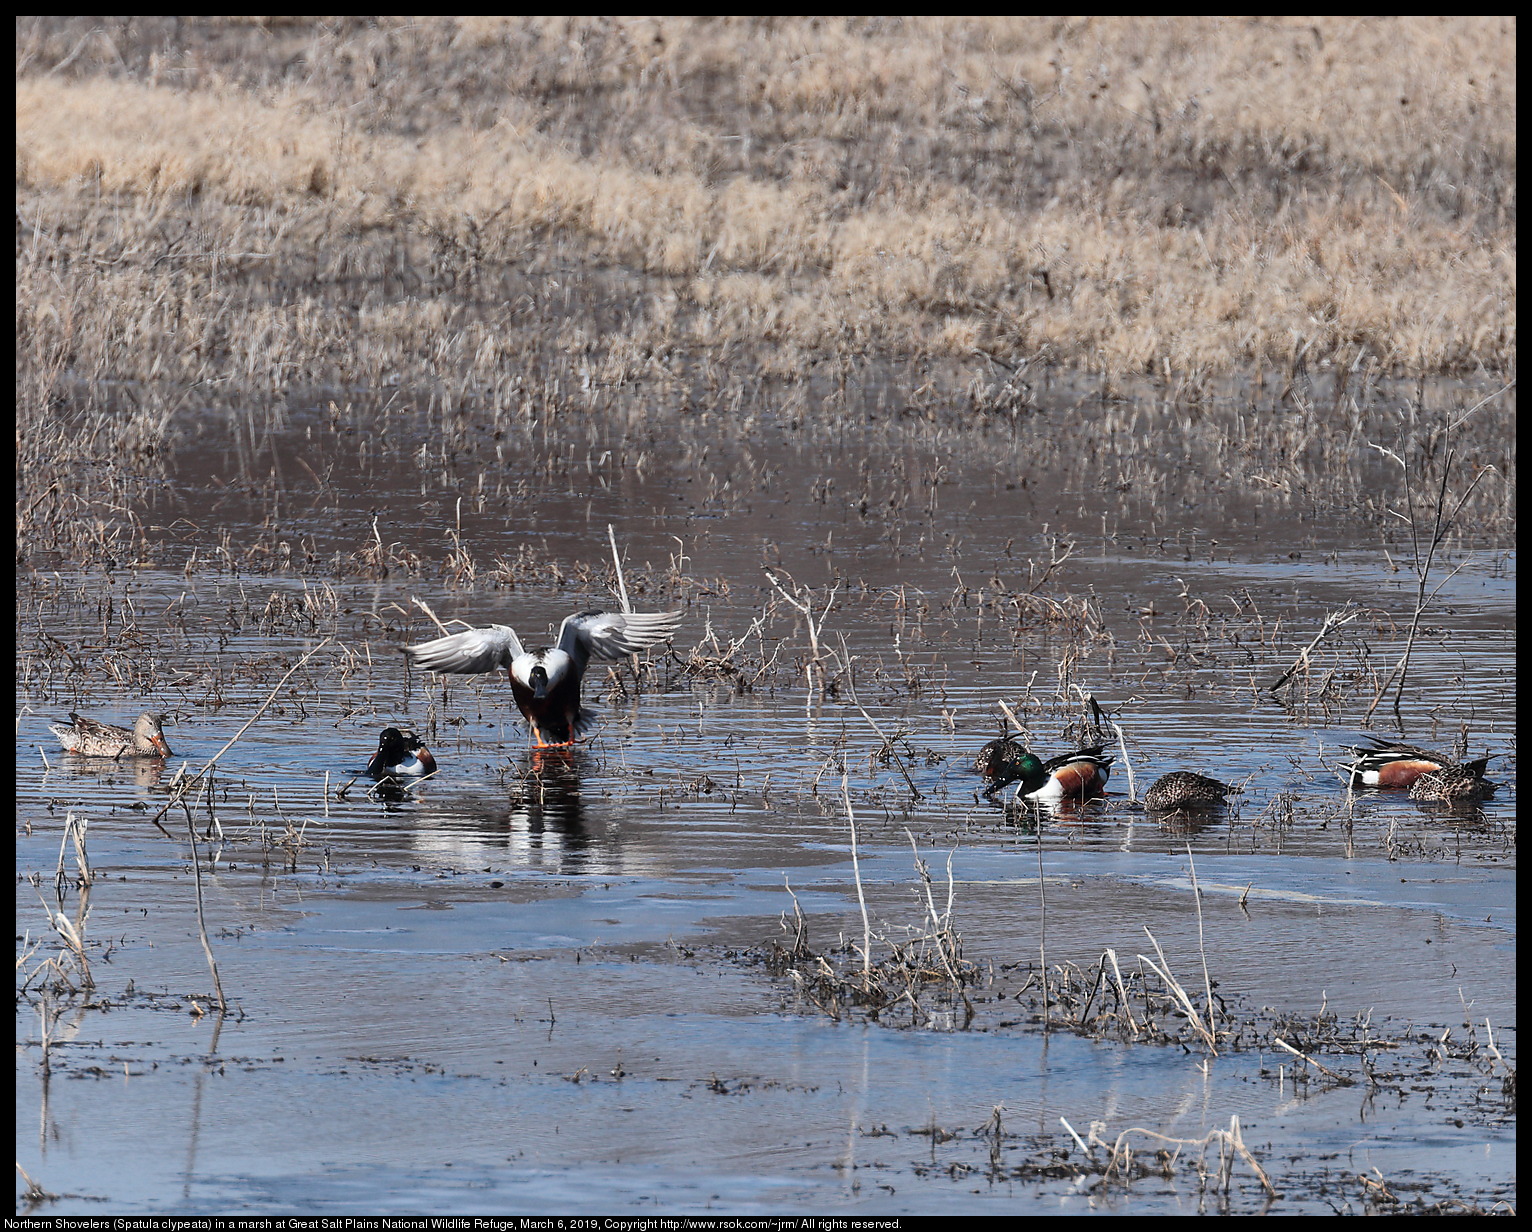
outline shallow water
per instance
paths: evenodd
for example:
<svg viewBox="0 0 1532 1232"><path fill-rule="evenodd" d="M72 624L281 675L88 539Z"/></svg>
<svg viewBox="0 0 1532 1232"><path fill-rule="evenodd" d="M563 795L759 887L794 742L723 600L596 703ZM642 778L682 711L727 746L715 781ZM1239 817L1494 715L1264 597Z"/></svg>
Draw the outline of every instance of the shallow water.
<svg viewBox="0 0 1532 1232"><path fill-rule="evenodd" d="M20 582L17 866L49 895L66 813L88 817L93 997L64 999L44 1080L35 990L18 999L18 1161L65 1211L992 1211L1031 1197L1066 1211L1361 1210L1374 1167L1404 1200L1515 1201L1514 1115L1484 1041L1515 1057L1515 556L1488 545L1445 585L1413 664L1403 736L1440 748L1466 723L1503 787L1482 809L1438 811L1383 792L1348 796L1325 764L1365 723L1359 665L1392 663L1414 587L1355 516L1173 463L1151 500L1057 462L1064 411L1007 431L937 432L879 421L828 434L762 417L725 439L700 417L574 426L475 436L450 457L419 416L353 435L312 414L189 429L167 482L149 494L140 564L84 574L38 560ZM574 609L607 605L608 522L623 549L635 608L686 607L677 649L720 657L736 639L738 675L699 679L671 659L635 694L624 664L586 680L605 722L587 747L532 753L503 679L410 677L398 647L433 635L412 595L447 620L511 622L530 641ZM1146 926L1189 987L1208 981L1249 1022L1369 1018L1378 1040L1473 1039L1478 1061L1380 1045L1370 1063L1404 1075L1366 1088L1338 1086L1264 1045L1220 1054L1047 1030L1023 985L1028 966L1155 954ZM841 775L858 820L859 873L874 928L896 939L928 923L911 837L971 959L989 970L968 1029L949 1009L834 1023L760 962L798 896L815 949L862 935ZM1008 700L1046 751L1067 748L1060 683L1087 686L1123 728L1138 796L1164 770L1193 768L1243 785L1228 812L1167 825L1131 801L1120 748L1106 800L1037 819L984 799L969 764ZM1187 1169L1122 1183L1066 1174L1081 1152L1064 1128L1201 1137L1232 1118L1284 1196L1272 1201L1242 1162L1224 1196ZM213 756L292 665L333 636L219 764L215 800L224 840L201 848L209 936L234 1013L218 1023L198 930L184 815L151 825L175 768ZM171 761L122 765L62 756L45 726L72 708L123 723L146 707L170 712ZM420 730L444 772L393 802L352 784L388 723ZM821 644L856 663L831 696L807 688L808 630L765 580L763 564L812 586ZM1076 547L1039 593L1091 606L1093 638L1016 613L1060 532ZM1318 653L1307 701L1262 692L1348 599L1368 613ZM47 932L37 892L19 882L17 935ZM458 543L474 567L444 585L439 565ZM374 513L388 568L352 559L374 542ZM44 630L90 667L71 672ZM1355 1075L1356 1057L1319 1054L1321 1062Z"/></svg>

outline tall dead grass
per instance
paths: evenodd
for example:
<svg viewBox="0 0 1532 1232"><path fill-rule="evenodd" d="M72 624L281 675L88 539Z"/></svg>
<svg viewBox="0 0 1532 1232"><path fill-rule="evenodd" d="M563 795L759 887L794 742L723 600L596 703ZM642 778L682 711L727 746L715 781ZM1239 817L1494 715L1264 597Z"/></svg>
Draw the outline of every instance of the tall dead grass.
<svg viewBox="0 0 1532 1232"><path fill-rule="evenodd" d="M1515 37L1510 19L781 19L305 21L30 19L17 24L18 359L58 378L284 385L405 379L455 366L479 386L521 363L507 277L563 269L620 271L618 313L565 301L562 339L580 349L715 355L783 373L837 351L920 359L987 352L1113 375L1236 373L1306 357L1410 375L1510 369L1515 351Z"/></svg>

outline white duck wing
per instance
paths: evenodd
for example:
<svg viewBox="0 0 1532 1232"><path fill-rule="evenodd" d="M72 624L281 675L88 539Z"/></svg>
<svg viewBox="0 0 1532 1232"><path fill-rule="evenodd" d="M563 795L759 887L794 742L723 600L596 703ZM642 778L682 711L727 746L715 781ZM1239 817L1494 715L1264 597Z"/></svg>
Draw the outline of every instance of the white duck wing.
<svg viewBox="0 0 1532 1232"><path fill-rule="evenodd" d="M509 667L515 658L525 653L517 634L509 626L491 625L481 628L468 630L405 649L406 654L414 665L426 671L457 674L485 673Z"/></svg>
<svg viewBox="0 0 1532 1232"><path fill-rule="evenodd" d="M566 618L560 629L558 647L582 665L587 659L612 660L644 650L672 636L680 626L683 613L679 610L665 613L618 613L591 611L574 614Z"/></svg>

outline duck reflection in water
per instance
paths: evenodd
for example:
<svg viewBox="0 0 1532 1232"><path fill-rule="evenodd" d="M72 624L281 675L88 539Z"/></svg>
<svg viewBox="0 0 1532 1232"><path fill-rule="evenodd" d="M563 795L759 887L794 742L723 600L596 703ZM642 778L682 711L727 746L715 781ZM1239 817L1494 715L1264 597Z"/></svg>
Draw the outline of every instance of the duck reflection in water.
<svg viewBox="0 0 1532 1232"><path fill-rule="evenodd" d="M537 870L563 875L620 872L621 856L599 823L592 824L583 802L582 769L589 760L579 747L560 749L537 749L503 769L500 788L485 782L465 797L443 799L416 815L410 830L410 844L418 854L466 868L476 866L496 873Z"/></svg>
<svg viewBox="0 0 1532 1232"><path fill-rule="evenodd" d="M578 745L531 747L519 765L511 768L509 780L509 821L513 834L520 832L531 847L557 847L565 851L578 851L589 847L595 838L587 829L582 793L581 768L589 754Z"/></svg>

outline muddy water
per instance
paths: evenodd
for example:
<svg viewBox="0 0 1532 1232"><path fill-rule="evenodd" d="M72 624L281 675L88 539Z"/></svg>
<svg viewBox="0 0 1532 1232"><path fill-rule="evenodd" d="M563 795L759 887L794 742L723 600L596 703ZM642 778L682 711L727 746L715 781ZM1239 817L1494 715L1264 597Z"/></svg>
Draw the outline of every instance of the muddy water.
<svg viewBox="0 0 1532 1232"><path fill-rule="evenodd" d="M18 999L18 1161L55 1199L28 1209L62 1211L1008 1211L1025 1198L1067 1211L1392 1210L1356 1176L1382 1177L1403 1201L1514 1201L1514 1119L1489 1042L1515 1064L1515 556L1491 538L1459 546L1409 677L1402 736L1445 747L1464 723L1503 787L1482 809L1437 810L1371 791L1351 798L1325 764L1360 728L1414 593L1398 547L1346 502L1277 479L1243 488L1222 468L1152 437L1176 416L1142 407L1141 446L1089 463L1071 442L1108 412L1074 406L980 429L874 412L832 432L785 415L726 420L693 413L479 426L412 412L363 422L317 411L187 421L165 480L146 494L136 555L105 574L35 559L20 580L17 873L39 873L49 904L66 814L88 817L90 994L50 999L49 1073L43 1073L38 990ZM639 691L627 666L587 679L604 722L593 741L567 753L532 752L503 680L409 676L398 647L433 634L414 597L446 620L511 623L533 641L577 608L608 605L611 524L637 609L686 608L677 657L657 660ZM882 947L929 924L912 841L983 979L971 1023L945 1005L834 1022L761 961L797 894L816 950L862 935L857 873ZM1066 749L1080 685L1122 725L1137 794L1167 769L1199 769L1244 787L1227 813L1167 825L1133 802L1120 752L1105 801L1038 817L983 798L969 763L1009 702L1047 753ZM1154 941L1189 987L1213 983L1246 1041L1219 1054L1047 1028L1026 975L1039 965L1155 956ZM1072 1169L1087 1157L1059 1120L1110 1143L1127 1130L1198 1139L1232 1118L1283 1196L1272 1200L1242 1161L1219 1193L1189 1164L1122 1183ZM212 757L298 660L331 637L220 762L214 805L222 836L200 846L206 923L232 1013L220 1019L200 941L185 815L151 825L175 768ZM62 756L45 726L73 709L124 724L146 707L170 713L171 762L124 765ZM1273 1033L1300 1044L1316 1020L1364 1023L1375 1080L1344 1086L1270 1044ZM387 724L420 730L443 773L397 800L355 780ZM1263 690L1348 601L1364 611L1281 701ZM766 579L768 565L783 587L808 586L820 645L855 667L809 680L810 630ZM48 932L38 892L18 881L17 936ZM1320 1062L1362 1079L1358 1056L1327 1052L1311 1030ZM1353 491L1381 487L1387 472L1359 456ZM859 821L856 870L841 793Z"/></svg>

